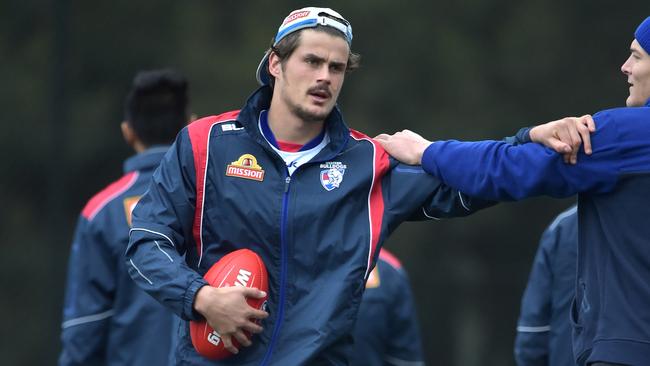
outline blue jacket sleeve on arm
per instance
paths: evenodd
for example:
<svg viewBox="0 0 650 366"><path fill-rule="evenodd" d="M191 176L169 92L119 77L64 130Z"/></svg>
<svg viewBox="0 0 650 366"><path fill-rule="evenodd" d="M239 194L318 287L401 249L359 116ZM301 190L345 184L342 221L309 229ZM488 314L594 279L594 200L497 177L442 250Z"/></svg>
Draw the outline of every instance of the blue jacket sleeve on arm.
<svg viewBox="0 0 650 366"><path fill-rule="evenodd" d="M623 160L640 151L622 137L618 129L625 123L613 123L611 113L602 112L593 116L598 129L592 136L593 155L587 156L580 151L577 165L565 164L560 155L549 149L535 143L514 146L505 142L494 141L462 142L450 140L434 142L427 148L422 159L423 169L453 187L472 196L495 200L516 200L539 195L548 195L556 197L566 197L581 192L605 193L611 190L616 184Z"/></svg>
<svg viewBox="0 0 650 366"><path fill-rule="evenodd" d="M445 184L438 179L426 173L421 166L414 166L402 164L391 158L391 170L383 179L384 194L387 213L399 218L396 222L407 220L415 220L436 219L465 216L472 214L480 209L494 205L493 201L474 199Z"/></svg>
<svg viewBox="0 0 650 366"><path fill-rule="evenodd" d="M199 315L193 309L194 297L199 288L208 283L199 274L188 266L182 256L193 242L192 235L192 224L194 216L195 197L193 156L187 130L184 129L163 159L159 167L154 174L148 190L139 202L133 212L133 227L130 233L130 241L126 253L127 266L131 276L137 284L155 298L184 319L198 319Z"/></svg>
<svg viewBox="0 0 650 366"><path fill-rule="evenodd" d="M93 227L92 223L80 216L76 229L69 259L61 336L62 344L62 350L59 359L59 365L85 365L97 363L103 363L110 321L113 311L114 296L116 285L116 258L110 247L105 243L100 231Z"/></svg>

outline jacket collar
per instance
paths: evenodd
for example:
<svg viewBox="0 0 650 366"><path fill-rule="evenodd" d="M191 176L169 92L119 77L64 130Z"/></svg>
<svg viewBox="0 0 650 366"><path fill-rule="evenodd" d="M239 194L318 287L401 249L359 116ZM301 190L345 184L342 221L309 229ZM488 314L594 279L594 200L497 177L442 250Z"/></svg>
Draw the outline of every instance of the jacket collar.
<svg viewBox="0 0 650 366"><path fill-rule="evenodd" d="M123 169L124 173L139 170L153 169L157 167L160 163L164 155L169 148L169 146L165 145L157 145L151 147L144 151L136 155L132 156L125 161L123 165Z"/></svg>
<svg viewBox="0 0 650 366"><path fill-rule="evenodd" d="M258 119L262 110L269 110L272 94L272 90L270 86L266 85L257 89L248 99L245 105L239 113L238 120L246 130L251 137L264 146L269 146L266 140L259 130L258 125ZM347 143L350 132L344 120L341 111L336 105L326 120L325 127L330 137L330 143L326 147L319 155L325 154L330 155L335 154L343 150Z"/></svg>

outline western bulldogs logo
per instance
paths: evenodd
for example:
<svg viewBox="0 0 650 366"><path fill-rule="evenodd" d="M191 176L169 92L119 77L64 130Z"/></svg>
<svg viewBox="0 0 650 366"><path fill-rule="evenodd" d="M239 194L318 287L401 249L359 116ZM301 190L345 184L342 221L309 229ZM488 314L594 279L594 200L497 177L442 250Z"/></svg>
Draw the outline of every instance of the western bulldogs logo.
<svg viewBox="0 0 650 366"><path fill-rule="evenodd" d="M342 182L346 168L346 166L340 162L328 162L320 165L321 170L320 175L320 180L323 187L328 191L332 190L339 187Z"/></svg>

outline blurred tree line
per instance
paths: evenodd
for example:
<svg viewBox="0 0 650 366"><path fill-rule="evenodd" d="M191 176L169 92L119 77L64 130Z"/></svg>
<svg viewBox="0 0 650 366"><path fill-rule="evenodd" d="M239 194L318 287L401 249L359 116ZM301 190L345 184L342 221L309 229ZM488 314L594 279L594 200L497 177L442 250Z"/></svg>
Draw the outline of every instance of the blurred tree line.
<svg viewBox="0 0 650 366"><path fill-rule="evenodd" d="M292 9L310 5L333 7L354 24L353 50L362 54L362 68L348 76L339 103L350 126L371 135L408 128L433 138L494 139L513 134L519 127L623 105L627 94L626 78L618 70L627 56L634 29L650 12L646 1L631 0L621 4L600 0L537 0L333 1L178 1L164 0L93 2L74 0L1 0L0 5L0 87L2 177L0 181L2 250L0 311L3 321L0 354L5 365L53 364L57 356L64 280L71 236L79 210L93 194L121 175L121 162L132 153L119 135L123 99L135 72L146 68L175 67L190 79L192 109L199 117L239 108L256 86L253 72L283 17ZM400 257L411 276L429 365L512 365L512 346L520 299L541 230L573 199L537 198L523 202L506 203L464 219L403 225L388 242L388 247Z"/></svg>

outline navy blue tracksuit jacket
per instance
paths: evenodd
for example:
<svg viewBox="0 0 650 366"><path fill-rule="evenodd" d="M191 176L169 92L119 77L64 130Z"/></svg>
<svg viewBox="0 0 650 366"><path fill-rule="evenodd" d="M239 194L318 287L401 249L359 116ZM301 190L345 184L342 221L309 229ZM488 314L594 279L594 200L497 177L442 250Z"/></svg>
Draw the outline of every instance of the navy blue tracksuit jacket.
<svg viewBox="0 0 650 366"><path fill-rule="evenodd" d="M59 359L59 365L131 365L138 366L165 365L168 357L173 314L136 286L128 274L124 260L124 254L128 241L131 211L148 185L152 175L168 147L154 147L127 160L124 165L124 175L89 200L78 220L70 255L61 333L62 349Z"/></svg>
<svg viewBox="0 0 650 366"><path fill-rule="evenodd" d="M570 307L575 291L578 231L577 207L575 205L559 214L542 235L522 300L514 349L515 359L518 366L575 366L572 349L572 329L569 317Z"/></svg>
<svg viewBox="0 0 650 366"><path fill-rule="evenodd" d="M401 365L418 366L424 366L424 358L415 305L408 277L399 260L386 249L382 249L375 267L369 276L363 296L353 334L354 338L354 350L351 355L350 366L397 366Z"/></svg>
<svg viewBox="0 0 650 366"><path fill-rule="evenodd" d="M404 220L467 215L493 203L472 200L416 167L399 164L370 138L346 126L339 110L335 108L326 121L325 138L330 140L312 159L300 166L290 176L286 164L262 133L259 117L270 106L271 90L267 85L254 93L242 110L197 120L183 130L155 173L150 188L134 210L127 260L130 274L139 285L186 320L201 318L193 309L194 294L207 283L201 276L223 255L239 248L249 248L261 256L269 273L268 318L262 322L264 332L253 337L253 345L242 349L238 355L220 362L210 362L197 354L189 342L187 321L181 326L176 356L177 364L282 365L345 365L353 342L351 335L366 279L374 266L383 241Z"/></svg>
<svg viewBox="0 0 650 366"><path fill-rule="evenodd" d="M645 107L621 108L602 111L593 116L597 129L592 135L593 155L587 156L581 152L577 166L564 164L560 155L537 144L513 146L503 142L491 141L470 142L444 141L435 142L426 149L422 162L426 171L465 193L486 199L511 200L540 195L563 197L578 194L578 249L576 297L570 313L574 328L573 346L575 359L581 365L597 361L633 365L647 365L650 358L650 239L650 114L650 101Z"/></svg>

